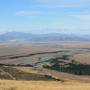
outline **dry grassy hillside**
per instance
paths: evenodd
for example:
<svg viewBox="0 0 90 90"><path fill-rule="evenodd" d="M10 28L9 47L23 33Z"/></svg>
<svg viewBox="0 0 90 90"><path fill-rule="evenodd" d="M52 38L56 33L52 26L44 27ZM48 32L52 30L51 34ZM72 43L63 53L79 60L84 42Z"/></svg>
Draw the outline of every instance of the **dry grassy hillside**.
<svg viewBox="0 0 90 90"><path fill-rule="evenodd" d="M60 72L54 70L44 69L44 68L40 70L34 70L33 68L29 67L14 67L19 71L23 71L29 73L33 73L43 75L47 75L51 76L55 79L57 79L61 81L62 82L64 82L71 81L69 82L73 81L86 83L90 83L90 76L86 76L82 75L83 76L74 75L66 73Z"/></svg>
<svg viewBox="0 0 90 90"><path fill-rule="evenodd" d="M63 83L59 82L55 82L45 81L19 81L11 80L13 81L7 80L0 80L0 90L90 90L90 83L86 83L88 84L84 83L70 82Z"/></svg>
<svg viewBox="0 0 90 90"><path fill-rule="evenodd" d="M90 52L87 53L79 54L74 55L73 59L74 58L76 59L74 60L81 62L79 63L83 63L90 64Z"/></svg>

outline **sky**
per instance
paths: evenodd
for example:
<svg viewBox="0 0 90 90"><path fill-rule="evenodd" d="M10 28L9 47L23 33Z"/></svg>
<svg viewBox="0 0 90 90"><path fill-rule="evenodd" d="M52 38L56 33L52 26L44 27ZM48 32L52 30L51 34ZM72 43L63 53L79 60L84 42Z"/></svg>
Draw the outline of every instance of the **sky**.
<svg viewBox="0 0 90 90"><path fill-rule="evenodd" d="M0 33L3 33L13 31L23 32L36 33L64 33L73 34L71 33L78 34L89 34L90 36L90 0L0 0Z"/></svg>

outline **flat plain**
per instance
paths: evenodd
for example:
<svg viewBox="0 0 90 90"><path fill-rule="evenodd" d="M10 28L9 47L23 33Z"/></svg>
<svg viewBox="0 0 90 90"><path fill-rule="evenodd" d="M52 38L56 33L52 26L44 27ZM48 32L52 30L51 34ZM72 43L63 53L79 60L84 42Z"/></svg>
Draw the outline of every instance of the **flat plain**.
<svg viewBox="0 0 90 90"><path fill-rule="evenodd" d="M30 64L34 62L37 62L39 57L41 58L45 58L45 59L57 56L59 56L63 53L64 54L70 54L74 59L79 61L83 63L83 62L86 63L90 63L90 59L89 61L90 55L89 57L90 53L90 42L54 42L50 43L50 42L48 43L6 43L0 44L0 63L9 64ZM14 57L17 56L15 57L20 56L19 58L10 59ZM82 60L85 58L86 58L86 60ZM35 55L32 55L33 54ZM87 54L89 55L86 55Z"/></svg>

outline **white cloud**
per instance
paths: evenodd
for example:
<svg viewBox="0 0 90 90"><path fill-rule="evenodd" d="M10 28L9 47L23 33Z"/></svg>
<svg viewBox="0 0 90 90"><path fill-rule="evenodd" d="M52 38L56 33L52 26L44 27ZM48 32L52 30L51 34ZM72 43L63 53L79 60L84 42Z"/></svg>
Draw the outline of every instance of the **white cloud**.
<svg viewBox="0 0 90 90"><path fill-rule="evenodd" d="M90 0L36 0L37 2L49 4L83 4L90 3Z"/></svg>
<svg viewBox="0 0 90 90"><path fill-rule="evenodd" d="M74 15L71 15L71 16L81 20L83 20L87 22L90 21L90 14L78 14Z"/></svg>
<svg viewBox="0 0 90 90"><path fill-rule="evenodd" d="M36 1L40 4L42 5L40 6L45 6L49 8L68 8L71 7L69 8L74 7L87 7L85 6L90 5L89 2L90 4L90 0L34 0Z"/></svg>
<svg viewBox="0 0 90 90"><path fill-rule="evenodd" d="M15 15L20 16L35 16L40 14L40 11L19 11L15 13L17 14Z"/></svg>

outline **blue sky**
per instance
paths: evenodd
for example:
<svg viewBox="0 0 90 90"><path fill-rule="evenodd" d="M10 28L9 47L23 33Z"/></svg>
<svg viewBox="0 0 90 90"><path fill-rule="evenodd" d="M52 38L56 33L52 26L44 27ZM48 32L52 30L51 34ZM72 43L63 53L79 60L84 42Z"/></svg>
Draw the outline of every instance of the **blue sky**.
<svg viewBox="0 0 90 90"><path fill-rule="evenodd" d="M34 33L52 33L56 32L63 33L73 33L86 34L90 34L90 0L0 0L0 33L2 33L10 31L20 31Z"/></svg>

